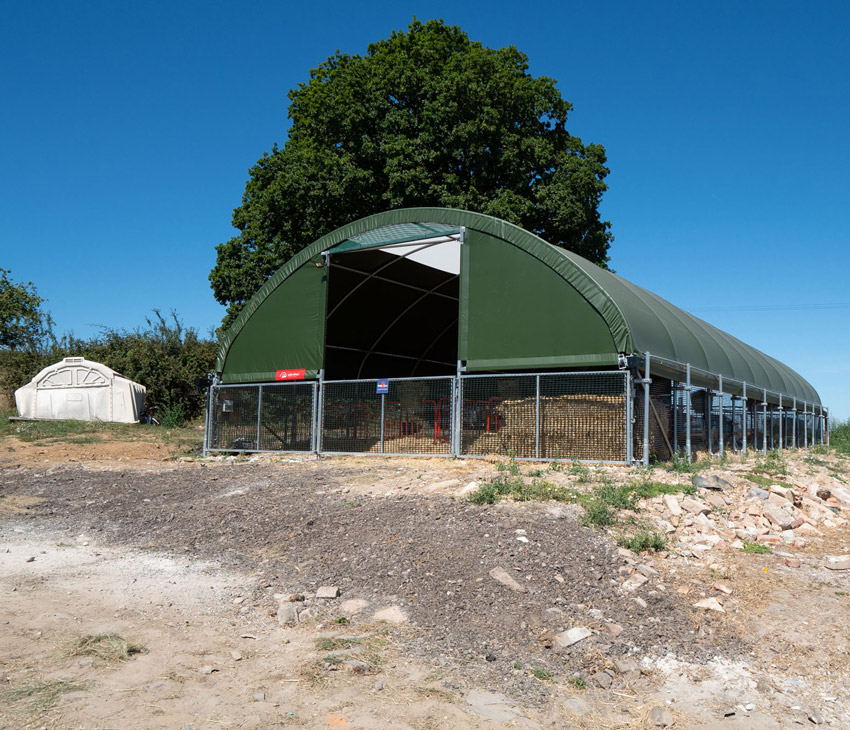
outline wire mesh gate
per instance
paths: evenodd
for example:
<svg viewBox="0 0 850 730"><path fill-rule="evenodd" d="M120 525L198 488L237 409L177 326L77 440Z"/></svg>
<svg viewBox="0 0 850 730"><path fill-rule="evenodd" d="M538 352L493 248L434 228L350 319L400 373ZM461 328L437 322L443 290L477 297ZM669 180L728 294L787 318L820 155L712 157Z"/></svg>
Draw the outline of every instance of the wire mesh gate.
<svg viewBox="0 0 850 730"><path fill-rule="evenodd" d="M628 371L609 372L497 375L334 381L248 385L214 386L210 389L205 449L212 452L285 451L326 453L465 456L512 455L520 459L605 461L628 463L631 459L631 379Z"/></svg>
<svg viewBox="0 0 850 730"><path fill-rule="evenodd" d="M205 447L207 451L220 452L248 451L255 452L278 451L295 451L310 452L315 450L315 417L317 397L317 383L311 382L252 385L220 385L211 387L209 396Z"/></svg>
<svg viewBox="0 0 850 730"><path fill-rule="evenodd" d="M463 456L509 455L526 459L628 462L629 458L630 426L629 375L625 371L612 372L580 373L511 376L493 375L470 375L461 377L461 422L459 452Z"/></svg>

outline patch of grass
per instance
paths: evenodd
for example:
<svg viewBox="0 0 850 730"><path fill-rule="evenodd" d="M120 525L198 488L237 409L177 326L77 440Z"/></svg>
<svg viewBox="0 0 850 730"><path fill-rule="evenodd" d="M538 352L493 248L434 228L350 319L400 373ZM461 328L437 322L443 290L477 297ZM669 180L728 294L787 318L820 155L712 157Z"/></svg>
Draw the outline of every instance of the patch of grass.
<svg viewBox="0 0 850 730"><path fill-rule="evenodd" d="M435 699L453 703L457 702L457 695L448 690L436 687L418 686L414 690L421 695Z"/></svg>
<svg viewBox="0 0 850 730"><path fill-rule="evenodd" d="M79 682L63 680L35 681L27 684L13 686L8 688L0 689L0 703L11 705L21 705L24 709L32 711L44 710L51 707L65 694L80 691L87 691L93 684L89 682Z"/></svg>
<svg viewBox="0 0 850 730"><path fill-rule="evenodd" d="M761 474L752 473L754 474L747 473L747 474L742 475L748 480L759 486L766 488L773 485L778 485L788 489L794 489L793 485L775 478L765 476Z"/></svg>
<svg viewBox="0 0 850 730"><path fill-rule="evenodd" d="M539 680L544 681L551 681L555 675L550 671L543 668L535 667L530 670L530 672L533 676Z"/></svg>
<svg viewBox="0 0 850 730"><path fill-rule="evenodd" d="M770 474L783 475L787 475L787 465L782 451L778 449L770 449L765 456L760 456L757 460L757 468L758 468Z"/></svg>
<svg viewBox="0 0 850 730"><path fill-rule="evenodd" d="M361 639L357 638L329 637L321 637L316 640L316 646L319 651L337 651L347 649L362 644Z"/></svg>
<svg viewBox="0 0 850 730"><path fill-rule="evenodd" d="M340 624L349 624L350 622L348 618L344 617L336 617L334 620L335 623Z"/></svg>
<svg viewBox="0 0 850 730"><path fill-rule="evenodd" d="M693 493L695 489L692 484L685 485L679 484L672 485L660 482L655 482L647 479L643 479L636 482L633 482L631 486L639 498L650 498L667 494Z"/></svg>
<svg viewBox="0 0 850 730"><path fill-rule="evenodd" d="M585 679L579 675L577 675L570 678L569 683L574 687L579 690L583 690L587 688L587 683Z"/></svg>
<svg viewBox="0 0 850 730"><path fill-rule="evenodd" d="M15 409L0 412L0 438L9 437L32 443L38 442L84 444L109 440L122 441L157 441L177 449L181 454L201 449L203 434L194 428L199 422L189 423L183 428L168 428L142 424L111 423L100 421L82 421L68 420L46 421L9 421L9 416L17 416Z"/></svg>
<svg viewBox="0 0 850 730"><path fill-rule="evenodd" d="M579 483L588 483L591 479L591 474L590 470L586 465L574 460L569 468L568 473L573 476L576 476Z"/></svg>
<svg viewBox="0 0 850 730"><path fill-rule="evenodd" d="M617 539L617 544L636 553L646 551L661 551L667 548L668 541L666 535L657 531L653 531L641 530L631 536L624 535Z"/></svg>
<svg viewBox="0 0 850 730"><path fill-rule="evenodd" d="M667 470L679 473L687 473L696 474L713 465L712 461L706 459L693 461L689 462L686 455L677 452L673 457L666 465Z"/></svg>
<svg viewBox="0 0 850 730"><path fill-rule="evenodd" d="M109 662L115 662L126 661L134 655L148 652L144 646L132 643L115 633L107 633L103 634L87 635L72 642L66 649L65 656L93 656Z"/></svg>
<svg viewBox="0 0 850 730"><path fill-rule="evenodd" d="M515 670L520 670L523 668L521 663L517 662L513 662L512 667Z"/></svg>
<svg viewBox="0 0 850 730"><path fill-rule="evenodd" d="M497 467L499 474L493 481L482 485L467 497L467 501L476 504L491 504L499 499L508 498L518 501L544 501L551 500L570 503L576 502L579 496L571 489L554 485L544 480L533 478L532 482L527 482L512 454L507 462L501 462Z"/></svg>
<svg viewBox="0 0 850 730"><path fill-rule="evenodd" d="M743 541L743 545L742 552L752 554L772 554L772 549L768 546L760 543L747 541Z"/></svg>

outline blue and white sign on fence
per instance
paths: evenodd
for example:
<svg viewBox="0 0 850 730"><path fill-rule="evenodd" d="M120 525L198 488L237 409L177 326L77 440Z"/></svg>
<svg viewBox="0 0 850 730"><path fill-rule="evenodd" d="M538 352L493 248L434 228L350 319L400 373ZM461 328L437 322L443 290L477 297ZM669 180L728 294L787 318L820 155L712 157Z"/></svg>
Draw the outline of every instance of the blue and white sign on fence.
<svg viewBox="0 0 850 730"><path fill-rule="evenodd" d="M379 379L377 382L376 394L388 394L388 379Z"/></svg>

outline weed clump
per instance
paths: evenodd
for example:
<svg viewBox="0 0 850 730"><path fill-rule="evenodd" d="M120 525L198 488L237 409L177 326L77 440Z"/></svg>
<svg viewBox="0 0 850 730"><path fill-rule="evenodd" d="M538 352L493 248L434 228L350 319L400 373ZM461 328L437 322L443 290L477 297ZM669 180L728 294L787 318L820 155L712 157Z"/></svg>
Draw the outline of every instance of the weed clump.
<svg viewBox="0 0 850 730"><path fill-rule="evenodd" d="M636 553L647 551L661 551L667 548L668 541L666 535L657 531L651 531L641 530L631 536L621 536L617 541L620 546L628 549Z"/></svg>
<svg viewBox="0 0 850 730"><path fill-rule="evenodd" d="M107 633L103 634L86 635L71 643L66 650L66 656L78 657L85 656L93 656L109 662L117 662L129 660L133 655L148 652L144 646L132 643L115 633Z"/></svg>
<svg viewBox="0 0 850 730"><path fill-rule="evenodd" d="M743 541L742 551L745 553L754 554L770 554L773 552L769 546L760 543L747 541Z"/></svg>

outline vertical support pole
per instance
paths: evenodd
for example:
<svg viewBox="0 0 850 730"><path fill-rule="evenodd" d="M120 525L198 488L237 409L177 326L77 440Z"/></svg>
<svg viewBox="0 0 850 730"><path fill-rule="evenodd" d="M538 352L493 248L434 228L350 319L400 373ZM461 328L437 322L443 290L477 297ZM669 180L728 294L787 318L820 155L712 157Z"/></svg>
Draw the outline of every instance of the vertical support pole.
<svg viewBox="0 0 850 730"><path fill-rule="evenodd" d="M687 457L688 463L691 463L692 459L691 426L691 367L689 363L686 366L686 400L685 404L686 412L686 441Z"/></svg>
<svg viewBox="0 0 850 730"><path fill-rule="evenodd" d="M725 447L724 426L723 422L724 418L724 403L723 380L722 375L719 375L719 398L720 402L719 413L719 455L721 459L724 458L725 452ZM733 433L733 441L734 439L734 431Z"/></svg>
<svg viewBox="0 0 850 730"><path fill-rule="evenodd" d="M211 427L212 417L213 387L214 388L214 382L210 384L207 390L204 435L202 453L205 458L208 454L209 448L209 440Z"/></svg>
<svg viewBox="0 0 850 730"><path fill-rule="evenodd" d="M677 381L674 381L672 392L674 397L673 418L673 447L676 457L679 453L678 433L679 395L680 389Z"/></svg>
<svg viewBox="0 0 850 730"><path fill-rule="evenodd" d="M385 393L381 393L380 437L380 453L384 453L385 425L385 401L386 395Z"/></svg>
<svg viewBox="0 0 850 730"><path fill-rule="evenodd" d="M823 421L823 432L826 439L826 448L829 448L829 410L824 414Z"/></svg>
<svg viewBox="0 0 850 730"><path fill-rule="evenodd" d="M317 457L322 451L323 424L324 416L324 370L320 369L318 374L317 391L316 411L315 416L315 450Z"/></svg>
<svg viewBox="0 0 850 730"><path fill-rule="evenodd" d="M706 408L704 422L706 433L707 444L709 457L713 456L712 441L712 427L713 405L713 391L710 389L706 389Z"/></svg>
<svg viewBox="0 0 850 730"><path fill-rule="evenodd" d="M742 453L747 454L747 393L746 382L741 383L743 387L742 400Z"/></svg>
<svg viewBox="0 0 850 730"><path fill-rule="evenodd" d="M625 436L626 442L625 446L626 464L630 466L634 464L634 441L633 432L634 410L634 387L631 372L627 370L625 374L626 412Z"/></svg>
<svg viewBox="0 0 850 730"><path fill-rule="evenodd" d="M807 404L804 400L803 419L803 424L804 434L803 432L804 440L804 450L808 450L808 421Z"/></svg>
<svg viewBox="0 0 850 730"><path fill-rule="evenodd" d="M258 395L257 418L256 432L255 447L255 451L260 451L260 445L261 419L262 406L263 386L262 384L258 386Z"/></svg>
<svg viewBox="0 0 850 730"><path fill-rule="evenodd" d="M766 392L767 391L763 390L763 413L764 423L762 449L763 454L767 455L767 409Z"/></svg>
<svg viewBox="0 0 850 730"><path fill-rule="evenodd" d="M538 374L535 379L536 381L535 409L535 458L540 459L540 377Z"/></svg>
<svg viewBox="0 0 850 730"><path fill-rule="evenodd" d="M649 352L645 352L645 359L643 381L643 393L644 397L643 418L643 453L642 462L644 466L649 466L650 450L650 446L649 425L650 421L649 416L650 406L650 386L651 382L650 378L651 356Z"/></svg>
<svg viewBox="0 0 850 730"><path fill-rule="evenodd" d="M793 398L792 403L792 430L791 441L792 445L791 448L796 449L797 447L797 415L796 398Z"/></svg>
<svg viewBox="0 0 850 730"><path fill-rule="evenodd" d="M463 414L463 405L462 376L463 369L461 361L459 359L456 364L456 385L455 389L456 395L456 400L454 410L454 421L452 431L453 446L452 451L453 455L460 456L462 442Z"/></svg>
<svg viewBox="0 0 850 730"><path fill-rule="evenodd" d="M783 435L783 424L784 412L782 404L782 395L780 392L779 396L778 417L778 428L779 444L779 448L784 450L785 446Z"/></svg>

